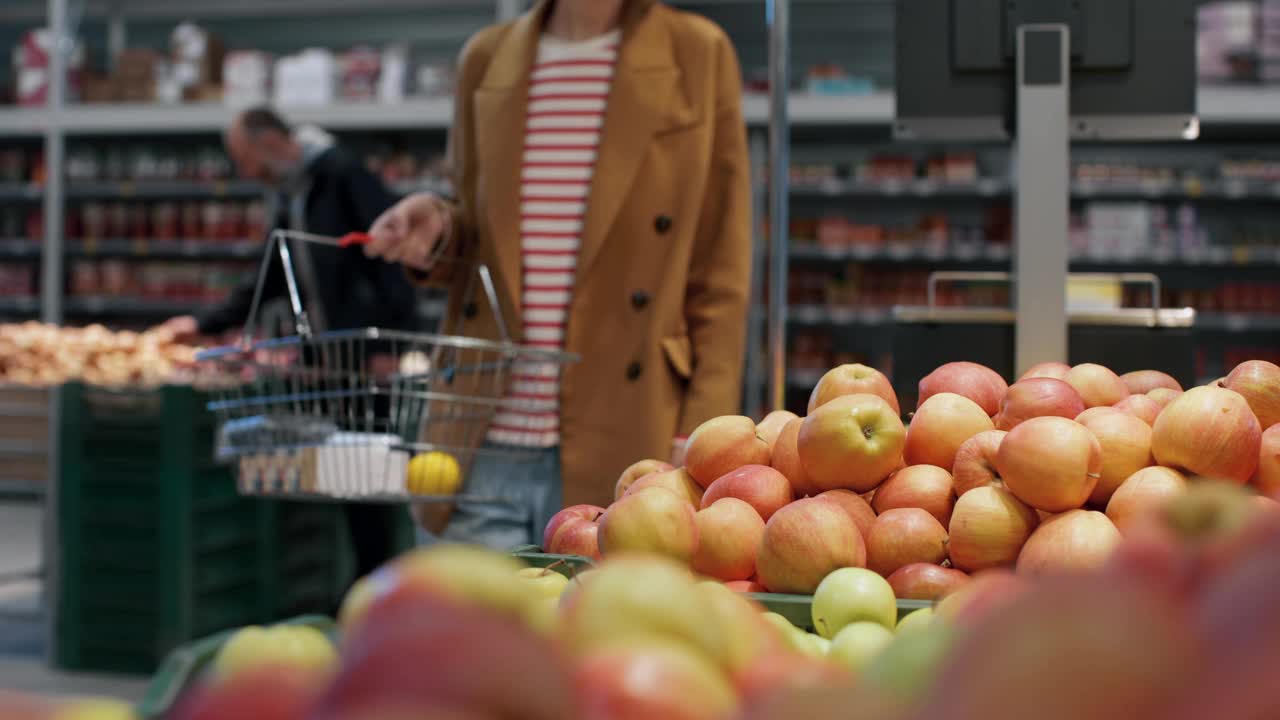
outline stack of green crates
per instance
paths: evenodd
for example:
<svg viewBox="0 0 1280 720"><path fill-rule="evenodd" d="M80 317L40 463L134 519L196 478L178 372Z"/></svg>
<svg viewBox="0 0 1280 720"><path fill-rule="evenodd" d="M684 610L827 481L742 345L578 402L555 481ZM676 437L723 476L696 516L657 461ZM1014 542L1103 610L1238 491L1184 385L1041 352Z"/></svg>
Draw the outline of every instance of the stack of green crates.
<svg viewBox="0 0 1280 720"><path fill-rule="evenodd" d="M308 612L331 612L351 561L343 556L344 526L338 505L244 498L238 494L231 467L214 462L215 419L206 409L207 396L188 387L166 387L153 390L108 390L73 384L62 387L59 496L60 556L55 659L65 669L150 673L173 647L223 629L276 620Z"/></svg>

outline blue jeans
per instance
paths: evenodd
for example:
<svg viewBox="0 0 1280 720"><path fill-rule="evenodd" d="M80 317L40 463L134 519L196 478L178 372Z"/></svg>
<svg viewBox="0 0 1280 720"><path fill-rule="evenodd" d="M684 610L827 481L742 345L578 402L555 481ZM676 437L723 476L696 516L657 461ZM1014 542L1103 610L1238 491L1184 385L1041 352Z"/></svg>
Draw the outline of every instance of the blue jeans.
<svg viewBox="0 0 1280 720"><path fill-rule="evenodd" d="M561 509L562 495L558 447L539 449L515 448L486 443L482 452L476 454L448 525L438 540L483 545L503 552L519 545L541 545L542 531L553 515ZM419 541L425 544L438 539L420 529Z"/></svg>

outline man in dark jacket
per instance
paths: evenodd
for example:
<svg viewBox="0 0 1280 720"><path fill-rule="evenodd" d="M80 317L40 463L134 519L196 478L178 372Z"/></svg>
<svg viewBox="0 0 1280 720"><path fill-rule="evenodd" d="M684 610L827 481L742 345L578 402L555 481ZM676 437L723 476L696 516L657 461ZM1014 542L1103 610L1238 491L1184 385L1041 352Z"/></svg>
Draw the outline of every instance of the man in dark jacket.
<svg viewBox="0 0 1280 720"><path fill-rule="evenodd" d="M332 137L315 127L290 128L281 117L268 108L255 108L239 114L226 132L225 145L241 176L262 182L270 191L267 204L269 226L333 237L367 229L397 199L360 161L336 145ZM415 292L400 266L365 257L359 246L342 249L324 245L291 241L290 247L302 298L314 331L376 327L394 329L413 329L415 324ZM397 506L348 504L345 509L356 553L357 571L364 576L394 552L393 529L403 508ZM160 327L178 338L220 334L247 323L258 275L254 272L222 303L193 316L174 317ZM272 249L272 262L263 286L262 305L268 307L286 299L287 287L278 254Z"/></svg>

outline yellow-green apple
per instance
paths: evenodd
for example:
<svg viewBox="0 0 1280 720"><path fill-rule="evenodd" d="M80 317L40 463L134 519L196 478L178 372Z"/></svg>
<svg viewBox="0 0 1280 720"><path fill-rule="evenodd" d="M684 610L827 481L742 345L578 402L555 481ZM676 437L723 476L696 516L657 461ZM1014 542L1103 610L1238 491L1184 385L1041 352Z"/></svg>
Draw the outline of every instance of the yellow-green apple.
<svg viewBox="0 0 1280 720"><path fill-rule="evenodd" d="M764 465L746 465L730 472L717 479L708 486L701 500L701 508L706 509L722 498L736 498L747 503L766 521L779 509L793 500L793 491L787 478L774 468Z"/></svg>
<svg viewBox="0 0 1280 720"><path fill-rule="evenodd" d="M772 624L763 618L764 608L717 582L705 581L697 584L696 591L709 611L707 622L717 625L727 644L724 669L732 674L743 670L762 656L780 651L785 647L786 641Z"/></svg>
<svg viewBox="0 0 1280 720"><path fill-rule="evenodd" d="M1249 405L1263 428L1268 428L1280 422L1280 367L1273 363L1261 360L1250 360L1235 367L1222 384L1226 388L1242 395Z"/></svg>
<svg viewBox="0 0 1280 720"><path fill-rule="evenodd" d="M935 517L925 510L917 508L897 508L884 511L877 518L865 540L868 568L886 577L902 567L914 563L942 563L947 557L947 530Z"/></svg>
<svg viewBox="0 0 1280 720"><path fill-rule="evenodd" d="M599 541L601 554L605 557L618 554L645 553L663 556L688 564L692 559L700 542L694 508L684 498L665 488L653 487L631 493L612 504L600 520Z"/></svg>
<svg viewBox="0 0 1280 720"><path fill-rule="evenodd" d="M811 608L811 617L814 629L823 637L832 638L846 626L854 622L865 621L877 623L891 630L895 627L897 619L897 604L891 587L884 577L866 568L847 567L835 570L822 580L814 592Z"/></svg>
<svg viewBox="0 0 1280 720"><path fill-rule="evenodd" d="M1180 473L1169 468L1155 466L1142 469L1134 473L1121 484L1112 495L1106 506L1106 515L1123 535L1147 517L1155 516L1168 501L1185 493L1187 486L1186 478Z"/></svg>
<svg viewBox="0 0 1280 720"><path fill-rule="evenodd" d="M772 592L810 594L827 575L839 568L865 566L866 556L863 538L853 520L839 505L823 499L809 498L793 502L773 515L767 523L757 556L758 581Z"/></svg>
<svg viewBox="0 0 1280 720"><path fill-rule="evenodd" d="M999 410L1001 402L1008 388L1007 382L995 371L985 366L970 362L951 362L937 368L918 383L918 409L930 398L940 393L952 393L968 398L978 405L989 416L994 416Z"/></svg>
<svg viewBox="0 0 1280 720"><path fill-rule="evenodd" d="M1084 401L1073 387L1060 379L1037 377L1019 381L1010 387L1003 400L995 420L997 428L1006 431L1033 417L1052 416L1074 418L1085 410Z"/></svg>
<svg viewBox="0 0 1280 720"><path fill-rule="evenodd" d="M349 632L356 630L373 614L372 609L382 597L402 590L411 597L418 595L447 598L498 611L523 620L527 604L525 591L511 578L526 565L507 554L476 546L456 544L439 544L414 549L401 555L372 574L368 586L371 597L347 613L344 628Z"/></svg>
<svg viewBox="0 0 1280 720"><path fill-rule="evenodd" d="M768 591L763 585L751 580L742 580L738 581L731 581L724 583L725 587L735 592L744 593L767 593Z"/></svg>
<svg viewBox="0 0 1280 720"><path fill-rule="evenodd" d="M571 505L553 515L543 532L543 550L550 552L560 552L552 549L552 540L561 526L569 520L575 518L588 521L592 525L604 514L604 508L594 505Z"/></svg>
<svg viewBox="0 0 1280 720"><path fill-rule="evenodd" d="M895 392L888 378L878 370L862 364L844 364L826 372L811 392L807 412L811 414L818 408L837 397L859 394L869 394L878 396L885 400L896 414L900 414L900 406Z"/></svg>
<svg viewBox="0 0 1280 720"><path fill-rule="evenodd" d="M583 720L650 720L654 718L669 718L673 720L722 720L737 710L738 702L733 686L722 671L678 644L655 640L632 646L607 646L595 649L578 660L573 673L575 692L579 712L571 717Z"/></svg>
<svg viewBox="0 0 1280 720"><path fill-rule="evenodd" d="M891 630L877 622L859 621L849 624L840 630L831 641L830 658L855 674L861 672L871 660L893 642L895 636Z"/></svg>
<svg viewBox="0 0 1280 720"><path fill-rule="evenodd" d="M702 486L696 482L685 468L678 468L672 470L650 474L635 481L622 496L624 497L652 487L660 487L670 490L687 501L696 510L700 505L704 491Z"/></svg>
<svg viewBox="0 0 1280 720"><path fill-rule="evenodd" d="M898 471L882 484L876 491L872 504L875 513L882 514L889 510L900 508L920 508L932 514L944 528L949 522L956 498L951 474L948 470L932 465L913 465Z"/></svg>
<svg viewBox="0 0 1280 720"><path fill-rule="evenodd" d="M800 428L797 444L800 459L809 477L817 487L826 490L845 488L862 493L875 488L897 468L901 460L907 433L897 413L879 396L865 394L844 395L823 405L806 418Z"/></svg>
<svg viewBox="0 0 1280 720"><path fill-rule="evenodd" d="M747 580L755 574L755 556L764 532L765 523L751 505L737 498L725 497L697 512L695 516L699 539L698 546L691 563L693 569L701 574L724 581Z"/></svg>
<svg viewBox="0 0 1280 720"><path fill-rule="evenodd" d="M935 612L933 607L925 607L912 611L900 618L895 629L895 634L902 634L916 631L925 627L932 623L935 617Z"/></svg>
<svg viewBox="0 0 1280 720"><path fill-rule="evenodd" d="M936 601L957 589L969 581L969 575L963 571L929 563L913 563L900 568L886 578L899 600L906 599Z"/></svg>
<svg viewBox="0 0 1280 720"><path fill-rule="evenodd" d="M789 422L799 417L788 410L776 410L766 415L756 426L757 434L764 439L772 450L781 431Z"/></svg>
<svg viewBox="0 0 1280 720"><path fill-rule="evenodd" d="M1023 547L1018 559L1017 572L1036 575L1050 573L1077 572L1096 570L1104 565L1121 540L1121 535L1109 518L1101 512L1086 510L1073 510L1056 515L1042 522Z"/></svg>
<svg viewBox="0 0 1280 720"><path fill-rule="evenodd" d="M1160 414L1153 429L1152 450L1158 464L1183 470L1190 474L1216 478L1244 484L1253 476L1259 461L1262 429L1256 416L1243 396L1231 390L1209 386L1190 389L1171 402Z"/></svg>
<svg viewBox="0 0 1280 720"><path fill-rule="evenodd" d="M800 631L801 641L800 652L816 659L825 659L830 647L830 640L822 637L816 634Z"/></svg>
<svg viewBox="0 0 1280 720"><path fill-rule="evenodd" d="M371 574L358 579L345 594L339 609L337 617L339 626L345 631L350 631L357 620L363 617L376 597L378 589Z"/></svg>
<svg viewBox="0 0 1280 720"><path fill-rule="evenodd" d="M790 620L778 613L770 611L761 613L761 619L773 628L783 640L784 644L789 648L798 652L803 652L802 643L806 642L803 637L804 631L792 624Z"/></svg>
<svg viewBox="0 0 1280 720"><path fill-rule="evenodd" d="M646 476L655 473L665 472L675 469L668 463L660 460L646 459L633 464L623 471L615 485L614 500L620 499L633 483Z"/></svg>
<svg viewBox="0 0 1280 720"><path fill-rule="evenodd" d="M573 652L582 653L603 645L635 642L652 639L663 639L687 646L719 667L727 658L728 639L721 635L720 628L708 622L710 610L697 592L695 579L689 570L670 560L656 556L632 555L606 560L595 572L590 581L566 596L563 601L560 637Z"/></svg>
<svg viewBox="0 0 1280 720"><path fill-rule="evenodd" d="M1160 371L1152 370L1141 370L1126 373L1120 377L1131 394L1145 394L1158 388L1164 388L1180 392L1183 390L1181 384L1175 379L1169 375Z"/></svg>
<svg viewBox="0 0 1280 720"><path fill-rule="evenodd" d="M950 652L955 632L947 623L929 623L926 627L895 637L894 641L866 667L860 678L860 687L870 693L889 693L901 702L915 704L936 684L941 665Z"/></svg>
<svg viewBox="0 0 1280 720"><path fill-rule="evenodd" d="M956 452L964 442L978 433L995 429L994 424L987 412L975 402L966 397L952 393L938 393L924 401L914 415L908 428L904 451L904 460L909 465L929 464L944 468L953 468Z"/></svg>
<svg viewBox="0 0 1280 720"><path fill-rule="evenodd" d="M1071 367L1065 363L1052 361L1035 364L1018 378L1018 382L1034 378L1049 378L1063 380L1071 370Z"/></svg>
<svg viewBox="0 0 1280 720"><path fill-rule="evenodd" d="M1089 502L1094 506L1105 507L1113 494L1130 476L1142 469L1155 464L1151 452L1152 428L1140 419L1125 413L1111 413L1094 416L1080 423L1090 430L1098 441L1102 452L1102 460L1097 483L1089 497Z"/></svg>
<svg viewBox="0 0 1280 720"><path fill-rule="evenodd" d="M876 518L876 514L871 505L861 496L851 490L830 490L818 494L816 498L835 503L852 519L864 540Z"/></svg>
<svg viewBox="0 0 1280 720"><path fill-rule="evenodd" d="M533 597L552 598L559 599L569 583L569 579L563 574L547 568L529 567L518 571L516 575Z"/></svg>
<svg viewBox="0 0 1280 720"><path fill-rule="evenodd" d="M1091 363L1084 363L1073 367L1064 380L1077 390L1087 407L1112 406L1131 394L1124 382L1111 370L1103 366Z"/></svg>
<svg viewBox="0 0 1280 720"><path fill-rule="evenodd" d="M1116 409L1139 418L1149 426L1153 426L1158 416L1163 408L1157 401L1144 394L1133 394L1113 406Z"/></svg>
<svg viewBox="0 0 1280 720"><path fill-rule="evenodd" d="M1037 513L1005 489L987 486L973 489L961 496L957 502L949 527L948 550L953 567L970 573L988 569L1013 565L1026 542L1040 522Z"/></svg>
<svg viewBox="0 0 1280 720"><path fill-rule="evenodd" d="M1280 499L1280 424L1269 427L1261 436L1259 465L1253 483L1262 494Z"/></svg>
<svg viewBox="0 0 1280 720"><path fill-rule="evenodd" d="M1097 484L1102 465L1101 446L1092 432L1082 424L1061 417L1041 417L1028 420L1011 430L1001 444L996 464L1005 486L1024 503L1038 509L1054 513L1081 507L1090 496Z"/></svg>
<svg viewBox="0 0 1280 720"><path fill-rule="evenodd" d="M1182 391L1178 390L1174 390L1167 388L1157 388L1146 393L1147 396L1158 403L1162 408L1168 405L1174 399L1181 395Z"/></svg>
<svg viewBox="0 0 1280 720"><path fill-rule="evenodd" d="M963 443L957 451L952 470L952 481L955 494L959 496L977 487L995 486L1004 487L995 467L995 461L1000 445L1007 433L1001 429L979 433Z"/></svg>
<svg viewBox="0 0 1280 720"><path fill-rule="evenodd" d="M774 445L771 461L771 466L780 472L788 479L796 496L800 497L817 494L823 491L811 479L800 460L798 449L798 438L804 419L797 418L785 424Z"/></svg>
<svg viewBox="0 0 1280 720"><path fill-rule="evenodd" d="M237 674L265 667L291 667L312 675L321 681L326 680L336 670L338 662L337 653L328 638L314 628L306 626L277 625L269 627L250 626L236 631L222 646L213 662L213 674L222 681Z"/></svg>
<svg viewBox="0 0 1280 720"><path fill-rule="evenodd" d="M770 445L758 432L754 421L744 416L720 416L707 421L696 428L689 438L685 458L685 467L696 482L704 488L721 476L743 465L769 465L771 456Z"/></svg>

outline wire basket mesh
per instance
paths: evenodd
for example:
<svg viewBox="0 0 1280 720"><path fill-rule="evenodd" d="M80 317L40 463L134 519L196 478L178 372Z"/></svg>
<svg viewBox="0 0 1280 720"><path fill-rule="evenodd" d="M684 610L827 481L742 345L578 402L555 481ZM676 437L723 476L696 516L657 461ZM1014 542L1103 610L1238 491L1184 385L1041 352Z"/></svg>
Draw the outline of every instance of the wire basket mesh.
<svg viewBox="0 0 1280 720"><path fill-rule="evenodd" d="M280 251L299 333L288 337L254 341L247 338L236 345L205 351L199 359L214 366L224 379L209 406L218 419L218 456L238 463L240 492L368 501L503 501L458 494L463 480L478 454L520 455L521 451L507 444L500 449L484 442L491 432L538 434L540 419L553 414L548 398L513 392L524 377L554 382L573 356L557 351L445 334L418 333L371 328L313 333L305 316L286 250ZM506 330L487 270L480 266L479 275L504 338ZM286 248L290 234L272 235L279 248Z"/></svg>

